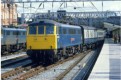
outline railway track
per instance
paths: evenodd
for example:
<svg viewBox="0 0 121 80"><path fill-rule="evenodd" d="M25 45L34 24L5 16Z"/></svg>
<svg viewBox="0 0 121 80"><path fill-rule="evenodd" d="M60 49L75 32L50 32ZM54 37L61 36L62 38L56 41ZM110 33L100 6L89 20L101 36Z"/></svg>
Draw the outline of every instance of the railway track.
<svg viewBox="0 0 121 80"><path fill-rule="evenodd" d="M25 71L27 71L33 67L34 66L36 65L32 63L30 63L23 66L20 66L14 69L9 71L2 74L1 75L1 79L4 80L10 79L13 80L12 77L14 77L21 73Z"/></svg>
<svg viewBox="0 0 121 80"><path fill-rule="evenodd" d="M74 65L71 66L70 69L74 67L71 67L78 63L78 61L79 61L85 57L88 52L89 54L90 50L87 51L83 53L85 54L77 54L66 59L58 61L57 63L50 65L46 67L40 66L42 65L38 65L35 67L30 66L24 67L19 67L15 69L5 73L1 75L1 79L3 80L7 79L16 80L25 80L38 74L51 68L63 63L73 59L79 56L80 56L80 58L77 62L76 60L76 64L75 62ZM55 79L60 80L62 78L62 75L58 77ZM65 75L69 70L66 72L65 71L63 75Z"/></svg>
<svg viewBox="0 0 121 80"><path fill-rule="evenodd" d="M16 54L27 51L24 49L20 49L22 50L18 50L13 52L8 53L7 51L6 53L1 55L1 57L9 56L10 55Z"/></svg>
<svg viewBox="0 0 121 80"><path fill-rule="evenodd" d="M18 63L23 62L30 59L29 58L28 56L23 56L25 57L21 57L17 59L6 61L1 62L1 68L10 67L8 66L14 65Z"/></svg>

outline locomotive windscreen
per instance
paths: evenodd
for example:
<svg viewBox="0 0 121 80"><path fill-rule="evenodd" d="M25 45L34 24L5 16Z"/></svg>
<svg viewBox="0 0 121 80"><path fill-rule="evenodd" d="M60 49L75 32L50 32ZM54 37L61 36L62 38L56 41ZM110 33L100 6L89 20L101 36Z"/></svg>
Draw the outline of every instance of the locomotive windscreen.
<svg viewBox="0 0 121 80"><path fill-rule="evenodd" d="M47 24L46 27L46 34L54 34L54 25L50 24Z"/></svg>
<svg viewBox="0 0 121 80"><path fill-rule="evenodd" d="M47 24L39 24L35 26L36 25L31 25L29 28L29 34L37 34L37 30L38 30L38 34L54 34L54 25L52 24L45 23Z"/></svg>
<svg viewBox="0 0 121 80"><path fill-rule="evenodd" d="M44 34L44 25L39 25L38 28L38 34Z"/></svg>
<svg viewBox="0 0 121 80"><path fill-rule="evenodd" d="M29 29L29 34L36 34L36 26L30 26Z"/></svg>

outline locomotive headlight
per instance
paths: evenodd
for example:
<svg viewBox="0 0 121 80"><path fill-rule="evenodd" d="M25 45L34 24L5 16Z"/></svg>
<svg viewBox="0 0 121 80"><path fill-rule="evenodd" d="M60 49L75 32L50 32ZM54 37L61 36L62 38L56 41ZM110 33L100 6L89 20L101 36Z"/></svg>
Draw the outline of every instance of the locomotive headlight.
<svg viewBox="0 0 121 80"><path fill-rule="evenodd" d="M52 45L51 44L50 49L52 49Z"/></svg>
<svg viewBox="0 0 121 80"><path fill-rule="evenodd" d="M47 38L43 38L46 40L47 40Z"/></svg>
<svg viewBox="0 0 121 80"><path fill-rule="evenodd" d="M31 45L30 48L31 50Z"/></svg>

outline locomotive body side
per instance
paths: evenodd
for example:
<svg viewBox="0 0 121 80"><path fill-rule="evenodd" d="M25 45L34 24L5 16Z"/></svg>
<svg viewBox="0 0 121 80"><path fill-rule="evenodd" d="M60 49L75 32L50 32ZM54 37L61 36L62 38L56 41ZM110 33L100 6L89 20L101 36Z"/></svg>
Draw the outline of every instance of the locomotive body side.
<svg viewBox="0 0 121 80"><path fill-rule="evenodd" d="M57 33L58 43L58 50L60 48L73 46L82 44L83 43L82 40L81 28L79 26L65 25L61 25L61 27L58 27L60 31L58 35Z"/></svg>

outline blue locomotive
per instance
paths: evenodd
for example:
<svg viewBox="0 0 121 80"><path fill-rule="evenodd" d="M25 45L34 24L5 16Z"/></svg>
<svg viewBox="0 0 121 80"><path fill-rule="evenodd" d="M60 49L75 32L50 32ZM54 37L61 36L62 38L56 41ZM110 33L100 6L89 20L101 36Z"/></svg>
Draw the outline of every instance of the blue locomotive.
<svg viewBox="0 0 121 80"><path fill-rule="evenodd" d="M34 62L41 62L41 61L45 63L49 62L53 62L61 58L62 57L68 57L68 56L76 53L82 51L84 47L88 48L92 48L92 47L96 46L96 43L101 40L98 40L98 34L97 29L93 27L83 26L78 26L66 24L61 23L51 20L50 20L45 19L41 20L34 22L30 24L27 30L27 53ZM104 35L100 37L104 38ZM104 33L104 32L105 31L101 32Z"/></svg>
<svg viewBox="0 0 121 80"><path fill-rule="evenodd" d="M12 52L22 48L25 48L26 46L26 29L12 28L1 28L1 53L4 54L7 52L8 54L8 52Z"/></svg>

